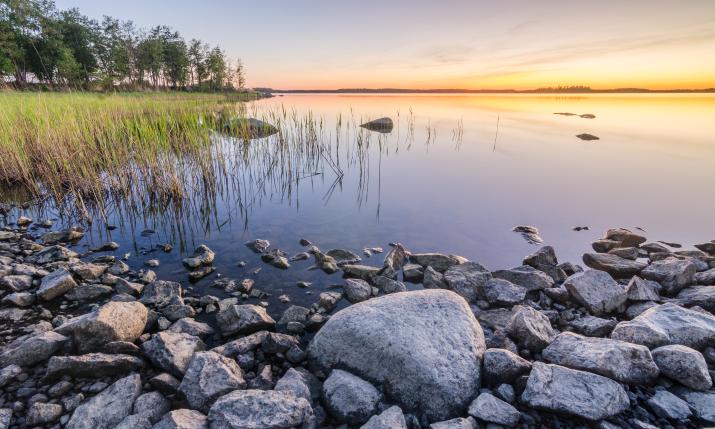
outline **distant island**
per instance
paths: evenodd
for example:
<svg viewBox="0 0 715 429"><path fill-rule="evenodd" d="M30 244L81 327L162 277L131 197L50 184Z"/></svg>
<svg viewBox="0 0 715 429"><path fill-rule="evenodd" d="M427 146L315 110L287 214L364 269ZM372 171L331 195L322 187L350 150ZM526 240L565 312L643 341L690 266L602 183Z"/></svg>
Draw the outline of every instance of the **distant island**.
<svg viewBox="0 0 715 429"><path fill-rule="evenodd" d="M715 88L693 89L666 89L662 90L638 88L593 89L587 86L561 86L557 87L549 87L525 90L507 89L463 89L453 88L431 89L385 88L353 88L331 89L284 89L262 88L254 88L257 92L266 93L345 93L358 94L362 93L371 94L433 94L437 93L448 94L570 94L615 93L715 93Z"/></svg>

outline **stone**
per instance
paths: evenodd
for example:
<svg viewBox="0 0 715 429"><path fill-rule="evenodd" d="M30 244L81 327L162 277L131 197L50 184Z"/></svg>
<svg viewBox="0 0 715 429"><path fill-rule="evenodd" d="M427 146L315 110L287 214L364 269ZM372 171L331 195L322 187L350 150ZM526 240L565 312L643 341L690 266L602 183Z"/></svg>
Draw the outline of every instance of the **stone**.
<svg viewBox="0 0 715 429"><path fill-rule="evenodd" d="M234 390L246 388L246 383L243 378L243 373L236 361L214 352L196 352L189 364L178 390L183 394L191 408L203 411L207 411L216 399Z"/></svg>
<svg viewBox="0 0 715 429"><path fill-rule="evenodd" d="M639 273L649 265L645 263L638 261L629 260L613 254L593 253L585 253L583 256L583 261L585 265L595 270L605 271L616 278L625 278L630 277Z"/></svg>
<svg viewBox="0 0 715 429"><path fill-rule="evenodd" d="M17 292L26 290L32 287L33 281L32 276L26 275L5 275L0 278L0 285L7 289L11 291Z"/></svg>
<svg viewBox="0 0 715 429"><path fill-rule="evenodd" d="M195 352L205 350L205 345L200 338L188 334L168 332L164 331L153 335L151 339L142 344L142 348L144 352L154 365L178 377L182 378Z"/></svg>
<svg viewBox="0 0 715 429"><path fill-rule="evenodd" d="M655 282L643 279L637 276L633 276L626 288L627 299L633 301L659 301L660 299L658 292L660 285Z"/></svg>
<svg viewBox="0 0 715 429"><path fill-rule="evenodd" d="M506 330L520 347L533 351L539 351L548 346L556 335L547 317L542 313L530 307L520 305L513 309L513 315Z"/></svg>
<svg viewBox="0 0 715 429"><path fill-rule="evenodd" d="M470 405L468 411L470 415L480 420L505 426L511 427L517 424L520 419L521 415L519 411L511 405L501 400L489 393L481 393Z"/></svg>
<svg viewBox="0 0 715 429"><path fill-rule="evenodd" d="M45 301L49 301L55 298L63 295L78 286L77 285L70 272L63 268L59 268L43 278L40 286L36 293L38 297Z"/></svg>
<svg viewBox="0 0 715 429"><path fill-rule="evenodd" d="M637 302L627 307L625 314L625 319L633 319L635 318L650 308L656 307L660 304L650 301L640 301L642 302Z"/></svg>
<svg viewBox="0 0 715 429"><path fill-rule="evenodd" d="M289 368L284 375L284 376L279 379L275 385L274 390L277 391L287 392L291 393L297 397L303 398L310 402L312 398L312 395L310 387L310 383L306 375L293 368Z"/></svg>
<svg viewBox="0 0 715 429"><path fill-rule="evenodd" d="M260 239L255 239L255 240L247 242L244 244L256 253L265 253L270 245L270 243L268 240Z"/></svg>
<svg viewBox="0 0 715 429"><path fill-rule="evenodd" d="M696 417L709 423L715 423L715 393L710 393L690 391L685 391L687 392L678 393L679 396L686 401Z"/></svg>
<svg viewBox="0 0 715 429"><path fill-rule="evenodd" d="M666 390L658 390L647 402L648 405L658 417L683 421L688 419L692 414L688 405L686 402L670 392Z"/></svg>
<svg viewBox="0 0 715 429"><path fill-rule="evenodd" d="M208 414L211 428L234 429L252 428L257 429L276 429L285 428L312 429L316 427L315 417L309 402L303 398L298 398L290 393L273 391L255 390L237 390L220 398L212 405Z"/></svg>
<svg viewBox="0 0 715 429"><path fill-rule="evenodd" d="M448 289L452 290L464 298L469 302L476 302L483 293L483 289L487 281L492 278L492 274L484 267L478 263L474 262L466 262L466 263L454 265L446 270L443 277Z"/></svg>
<svg viewBox="0 0 715 429"><path fill-rule="evenodd" d="M12 364L27 367L43 362L62 348L69 339L65 336L52 331L47 331L30 337L16 344L11 344L5 347L0 355L0 367L4 367Z"/></svg>
<svg viewBox="0 0 715 429"><path fill-rule="evenodd" d="M373 416L359 429L408 429L404 414L398 406L392 406L378 415Z"/></svg>
<svg viewBox="0 0 715 429"><path fill-rule="evenodd" d="M186 258L181 261L187 268L192 269L196 269L202 266L209 265L214 261L215 257L215 253L207 246L202 244L196 248L192 257Z"/></svg>
<svg viewBox="0 0 715 429"><path fill-rule="evenodd" d="M635 261L639 256L639 249L635 247L619 247L611 249L606 253L610 254L615 255L625 259L633 260Z"/></svg>
<svg viewBox="0 0 715 429"><path fill-rule="evenodd" d="M260 331L249 335L226 343L211 350L228 357L234 358L238 355L252 351L260 347L264 341L268 338L268 331Z"/></svg>
<svg viewBox="0 0 715 429"><path fill-rule="evenodd" d="M205 415L197 411L188 409L178 409L166 413L158 423L152 427L155 429L209 429L208 419Z"/></svg>
<svg viewBox="0 0 715 429"><path fill-rule="evenodd" d="M627 298L625 288L613 280L609 274L603 271L595 270L588 270L583 272L572 275L565 281L564 285L574 299L589 310L593 315L600 315L612 312L624 305Z"/></svg>
<svg viewBox="0 0 715 429"><path fill-rule="evenodd" d="M381 268L364 265L349 264L347 265L343 265L342 269L346 275L353 277L360 278L364 280L370 280L371 278L380 274Z"/></svg>
<svg viewBox="0 0 715 429"><path fill-rule="evenodd" d="M118 277L115 285L115 289L117 293L122 293L130 295L138 295L142 293L144 289L144 284L132 282L126 280Z"/></svg>
<svg viewBox="0 0 715 429"><path fill-rule="evenodd" d="M248 334L259 331L273 328L276 324L275 320L271 318L263 307L250 304L233 305L219 312L216 317L221 333L225 336L236 334Z"/></svg>
<svg viewBox="0 0 715 429"><path fill-rule="evenodd" d="M74 274L78 276L85 281L90 281L99 279L105 272L107 268L106 266L92 263L81 262L71 266L71 269Z"/></svg>
<svg viewBox="0 0 715 429"><path fill-rule="evenodd" d="M423 267L431 267L435 270L442 273L451 267L458 264L459 262L455 257L437 253L414 253L409 256L409 260L414 263Z"/></svg>
<svg viewBox="0 0 715 429"><path fill-rule="evenodd" d="M592 421L598 421L618 414L628 409L630 405L627 393L620 384L608 378L587 372L570 369L556 365L534 362L526 387L521 397L521 401L530 407L557 413L563 413L572 415Z"/></svg>
<svg viewBox="0 0 715 429"><path fill-rule="evenodd" d="M155 376L149 380L150 385L165 395L171 395L177 392L180 382L180 381L170 374L168 373L162 373Z"/></svg>
<svg viewBox="0 0 715 429"><path fill-rule="evenodd" d="M601 253L605 253L621 245L619 241L604 239L600 239L593 242L592 247L596 252Z"/></svg>
<svg viewBox="0 0 715 429"><path fill-rule="evenodd" d="M715 241L710 241L712 242L707 242L699 244L695 244L694 247L704 252L715 256Z"/></svg>
<svg viewBox="0 0 715 429"><path fill-rule="evenodd" d="M180 284L175 282L157 280L150 283L144 287L140 300L140 302L146 305L153 305L159 308L168 305L181 299L182 289Z"/></svg>
<svg viewBox="0 0 715 429"><path fill-rule="evenodd" d="M363 280L359 279L346 279L343 288L346 298L352 303L356 303L370 299L372 290L370 284Z"/></svg>
<svg viewBox="0 0 715 429"><path fill-rule="evenodd" d="M397 281L381 275L375 276L372 280L374 285L384 294L388 294L407 291L407 289L404 283Z"/></svg>
<svg viewBox="0 0 715 429"><path fill-rule="evenodd" d="M531 363L508 350L496 348L491 348L486 350L483 356L483 365L484 377L486 381L493 385L498 385L504 383L511 383L518 377L528 373L531 369Z"/></svg>
<svg viewBox="0 0 715 429"><path fill-rule="evenodd" d="M309 359L318 366L326 369L341 368L375 384L388 385L390 398L404 409L422 411L430 421L442 420L465 411L470 401L477 395L481 377L481 361L485 348L483 332L465 300L453 292L435 289L390 294L353 305L336 313L314 336L308 349Z"/></svg>
<svg viewBox="0 0 715 429"><path fill-rule="evenodd" d="M618 322L613 319L605 319L594 316L586 315L586 316L576 319L570 322L571 327L580 334L591 337L602 337L610 335L610 334Z"/></svg>
<svg viewBox="0 0 715 429"><path fill-rule="evenodd" d="M691 286L681 290L676 297L675 303L688 307L698 306L707 310L715 314L715 286Z"/></svg>
<svg viewBox="0 0 715 429"><path fill-rule="evenodd" d="M507 280L526 289L529 292L554 287L554 280L547 274L535 268L528 265L522 265L524 266L516 267L511 269L494 271L492 274L496 278Z"/></svg>
<svg viewBox="0 0 715 429"><path fill-rule="evenodd" d="M169 328L168 331L178 333L185 333L202 338L213 334L214 330L211 326L205 323L197 321L195 319L186 317L188 318L182 318L173 323Z"/></svg>
<svg viewBox="0 0 715 429"><path fill-rule="evenodd" d="M114 429L152 429L152 425L150 421L144 417L139 415L129 415L122 420Z"/></svg>
<svg viewBox="0 0 715 429"><path fill-rule="evenodd" d="M715 343L715 316L701 312L687 309L671 303L667 303L647 310L631 321L621 322L614 328L611 338L643 345L652 349L663 345L680 344L698 350Z"/></svg>
<svg viewBox="0 0 715 429"><path fill-rule="evenodd" d="M329 312L333 310L337 304L342 298L342 293L338 292L322 292L319 296L319 300L318 305L322 308Z"/></svg>
<svg viewBox="0 0 715 429"><path fill-rule="evenodd" d="M408 282L417 283L423 281L423 273L424 269L421 265L412 263L408 263L402 266L403 274L403 279Z"/></svg>
<svg viewBox="0 0 715 429"><path fill-rule="evenodd" d="M654 349L652 353L655 362L663 375L676 381L694 390L703 391L709 390L712 386L712 381L709 373L707 364L702 354L698 351L682 345L668 345Z"/></svg>
<svg viewBox="0 0 715 429"><path fill-rule="evenodd" d="M378 411L378 405L381 400L381 395L377 389L368 382L348 372L337 369L334 369L323 385L323 393L324 403L329 413L339 421L353 425L362 424Z"/></svg>
<svg viewBox="0 0 715 429"><path fill-rule="evenodd" d="M64 295L65 298L71 301L94 301L104 296L111 295L114 291L113 287L101 284L92 284L84 283L72 289Z"/></svg>
<svg viewBox="0 0 715 429"><path fill-rule="evenodd" d="M659 370L648 348L644 346L606 338L595 338L582 336L574 333L565 332L558 335L542 353L542 357L545 361L569 368L587 371L605 376L620 382L634 385L651 384L658 378Z"/></svg>
<svg viewBox="0 0 715 429"><path fill-rule="evenodd" d="M697 272L694 276L694 283L700 285L715 285L715 267L710 269L702 272Z"/></svg>
<svg viewBox="0 0 715 429"><path fill-rule="evenodd" d="M507 280L495 278L494 279L490 279L483 285L483 292L486 299L491 305L511 306L520 303L525 299L526 293L526 289L520 286L515 285Z"/></svg>
<svg viewBox="0 0 715 429"><path fill-rule="evenodd" d="M14 305L20 307L26 307L32 305L35 301L35 295L31 293L25 292L15 292L10 294L9 294L2 298L2 302L8 304Z"/></svg>
<svg viewBox="0 0 715 429"><path fill-rule="evenodd" d="M34 402L27 411L26 420L27 425L42 425L56 421L62 416L63 412L62 405L52 403Z"/></svg>
<svg viewBox="0 0 715 429"><path fill-rule="evenodd" d="M82 318L71 328L77 350L82 353L99 350L108 343L116 341L134 342L143 333L148 317L148 309L142 304L138 302L127 302L111 301L93 312Z"/></svg>
<svg viewBox="0 0 715 429"><path fill-rule="evenodd" d="M608 240L613 240L619 242L621 247L633 247L638 246L646 242L646 237L636 233L624 228L615 228L607 230L606 234L604 238Z"/></svg>
<svg viewBox="0 0 715 429"><path fill-rule="evenodd" d="M135 400L141 392L141 380L139 374L132 374L117 381L75 409L65 429L112 429L130 414Z"/></svg>
<svg viewBox="0 0 715 429"><path fill-rule="evenodd" d="M40 238L41 241L46 244L54 244L60 242L71 242L76 241L80 239L84 236L84 232L77 228L72 228L63 230L56 231L52 231L44 233Z"/></svg>
<svg viewBox="0 0 715 429"><path fill-rule="evenodd" d="M457 418L445 421L433 423L429 426L429 429L477 429L477 424L473 417L469 417L467 418Z"/></svg>
<svg viewBox="0 0 715 429"><path fill-rule="evenodd" d="M38 265L44 265L50 263L50 262L65 261L78 257L78 254L62 246L56 245L47 247L28 257L25 262Z"/></svg>
<svg viewBox="0 0 715 429"><path fill-rule="evenodd" d="M327 255L335 259L336 263L339 265L350 264L354 264L361 261L361 257L355 253L351 251L343 249L332 249L324 253Z"/></svg>
<svg viewBox="0 0 715 429"><path fill-rule="evenodd" d="M171 403L160 392L152 391L140 395L136 400L133 407L133 414L147 419L153 424L158 422L165 414L171 410Z"/></svg>
<svg viewBox="0 0 715 429"><path fill-rule="evenodd" d="M77 378L87 377L88 378L95 378L118 375L141 370L144 366L144 362L139 358L135 356L120 354L91 353L79 356L53 356L49 359L45 377L50 380L58 378L66 375Z"/></svg>
<svg viewBox="0 0 715 429"><path fill-rule="evenodd" d="M662 260L652 262L641 273L642 278L658 282L662 287L662 292L668 295L674 295L686 286L693 283L696 271L696 265L691 261L674 258L667 258Z"/></svg>
<svg viewBox="0 0 715 429"><path fill-rule="evenodd" d="M0 370L0 389L6 385L22 373L22 368L15 364L10 364L1 369Z"/></svg>
<svg viewBox="0 0 715 429"><path fill-rule="evenodd" d="M554 248L551 246L544 246L539 249L531 254L525 257L522 264L531 266L535 268L546 265L554 266L558 265L558 261L555 252Z"/></svg>
<svg viewBox="0 0 715 429"><path fill-rule="evenodd" d="M433 269L433 268L429 266L424 269L423 274L423 284L424 288L431 289L447 289L448 287L443 274Z"/></svg>

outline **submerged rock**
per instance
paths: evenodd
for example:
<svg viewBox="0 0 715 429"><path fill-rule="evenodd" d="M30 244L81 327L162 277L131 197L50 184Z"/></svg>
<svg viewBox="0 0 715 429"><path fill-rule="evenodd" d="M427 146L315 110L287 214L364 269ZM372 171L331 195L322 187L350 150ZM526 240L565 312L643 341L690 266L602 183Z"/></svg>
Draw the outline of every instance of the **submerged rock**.
<svg viewBox="0 0 715 429"><path fill-rule="evenodd" d="M254 118L231 118L224 126L224 131L240 138L256 139L268 137L277 133L278 129L274 126L264 121Z"/></svg>
<svg viewBox="0 0 715 429"><path fill-rule="evenodd" d="M392 119L388 117L383 117L361 124L360 126L371 131L374 131L382 133L390 133L394 126Z"/></svg>

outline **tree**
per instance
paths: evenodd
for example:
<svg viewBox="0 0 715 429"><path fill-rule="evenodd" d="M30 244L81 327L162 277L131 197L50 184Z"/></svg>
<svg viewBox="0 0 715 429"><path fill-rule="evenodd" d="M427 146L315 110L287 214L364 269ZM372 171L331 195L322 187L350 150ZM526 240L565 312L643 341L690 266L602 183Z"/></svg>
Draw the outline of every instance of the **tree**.
<svg viewBox="0 0 715 429"><path fill-rule="evenodd" d="M245 68L240 58L237 61L235 72L235 87L239 89L244 89L246 83L245 72Z"/></svg>
<svg viewBox="0 0 715 429"><path fill-rule="evenodd" d="M223 51L218 46L211 50L206 60L210 83L210 88L214 90L219 90L223 88L226 80L226 63Z"/></svg>

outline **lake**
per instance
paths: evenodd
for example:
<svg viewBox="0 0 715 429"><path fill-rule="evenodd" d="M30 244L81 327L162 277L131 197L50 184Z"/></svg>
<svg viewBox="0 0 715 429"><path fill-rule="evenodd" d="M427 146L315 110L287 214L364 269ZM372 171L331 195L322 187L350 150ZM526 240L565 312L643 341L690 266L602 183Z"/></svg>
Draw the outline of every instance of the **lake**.
<svg viewBox="0 0 715 429"><path fill-rule="evenodd" d="M138 269L150 257L162 261L156 270L160 278L188 282L181 260L202 243L216 251L215 273L192 286L205 292L219 273L226 278L255 278L255 287L270 293L271 313L279 315L288 304L277 301L277 296L288 293L293 303L308 305L316 301L319 292L341 282L340 273L329 276L317 270L309 271L312 261L295 262L285 272L262 262L243 242L262 237L291 255L305 250L298 242L304 237L323 249L342 248L361 254L365 247L381 247L388 251L390 242L402 242L410 251L455 253L479 262L493 270L521 265L521 258L538 248L511 230L518 225L536 226L545 243L554 246L561 261L581 262L581 254L610 227L642 228L651 241L681 242L685 248L715 238L713 184L715 180L715 95L322 95L300 94L253 101L247 110L257 117L266 117L266 112L285 112L285 117L312 118L300 134L312 134L331 150L329 155L293 150L289 157L271 156L271 146L279 144L277 135L249 143L254 147L217 134L214 138L227 168L219 169L210 196L199 190L180 216L167 216L176 207L154 207L150 210L111 210L107 222L118 227L107 232L104 222L95 222L78 246L92 246L111 239L122 246L115 254L130 252L128 263ZM357 124L380 117L391 117L395 125L390 133L379 133L357 128ZM58 216L51 207L39 212L28 209L26 214L37 218ZM364 264L381 266L383 255L362 258ZM156 252L156 244L172 243L172 253ZM296 281L314 282L310 289L298 289ZM55 226L71 226L75 221L59 219ZM581 140L580 134L597 136L599 140ZM589 226L589 230L574 232L574 226ZM262 152L251 168L245 164ZM580 114L594 114L595 118L581 118ZM216 295L222 297L220 289L210 289Z"/></svg>

